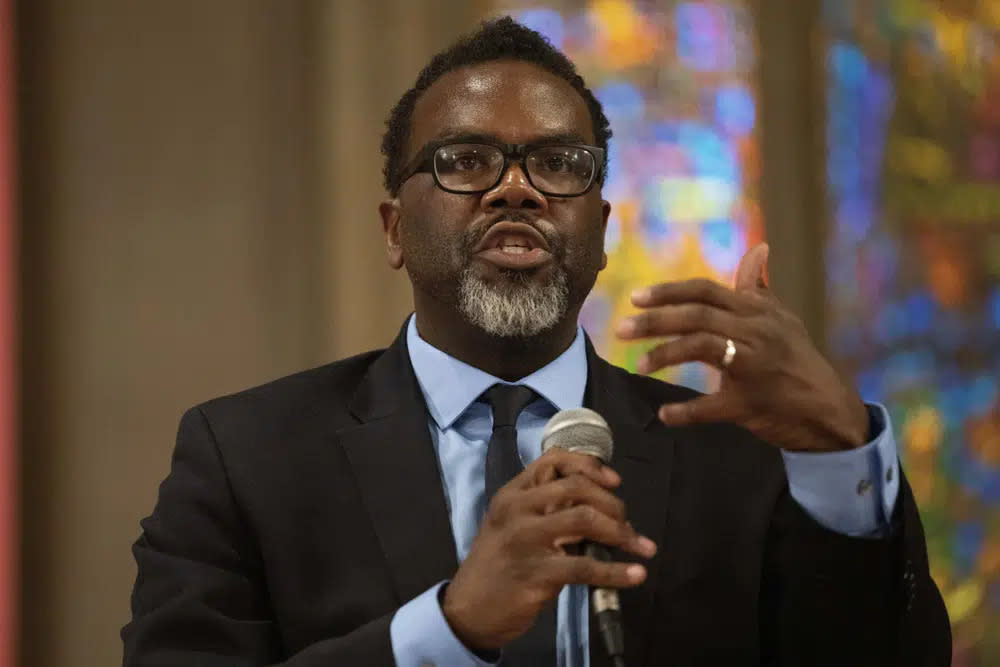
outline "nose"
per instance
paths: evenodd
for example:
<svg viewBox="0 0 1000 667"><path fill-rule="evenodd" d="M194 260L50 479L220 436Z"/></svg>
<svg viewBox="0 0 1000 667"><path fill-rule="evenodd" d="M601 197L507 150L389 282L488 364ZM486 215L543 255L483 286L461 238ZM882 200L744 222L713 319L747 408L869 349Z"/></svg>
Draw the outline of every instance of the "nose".
<svg viewBox="0 0 1000 667"><path fill-rule="evenodd" d="M486 209L516 209L523 208L541 210L547 209L547 201L544 195L531 185L520 163L512 161L496 186L482 195L482 207Z"/></svg>

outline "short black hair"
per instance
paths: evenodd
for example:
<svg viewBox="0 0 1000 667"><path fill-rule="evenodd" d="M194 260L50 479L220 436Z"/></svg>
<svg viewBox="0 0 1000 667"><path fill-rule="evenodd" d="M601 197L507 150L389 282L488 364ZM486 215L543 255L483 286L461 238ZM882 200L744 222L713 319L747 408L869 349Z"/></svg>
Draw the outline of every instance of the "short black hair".
<svg viewBox="0 0 1000 667"><path fill-rule="evenodd" d="M420 73L413 87L405 92L393 108L387 120L381 148L384 158L383 174L386 189L393 197L398 194L401 183L405 147L410 133L413 111L420 96L445 73L470 65L501 60L515 60L534 64L567 81L583 98L590 113L597 145L607 151L612 131L601 105L577 72L574 64L541 34L517 22L509 16L483 22L477 32L465 35L448 48L434 56L429 63ZM607 163L606 158L600 174L602 185Z"/></svg>

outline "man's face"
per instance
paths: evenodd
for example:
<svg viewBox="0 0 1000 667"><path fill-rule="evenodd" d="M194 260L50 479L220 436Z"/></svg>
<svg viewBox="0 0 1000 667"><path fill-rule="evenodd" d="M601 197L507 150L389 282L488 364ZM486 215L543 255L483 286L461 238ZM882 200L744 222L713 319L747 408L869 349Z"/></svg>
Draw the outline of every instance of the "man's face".
<svg viewBox="0 0 1000 667"><path fill-rule="evenodd" d="M451 194L436 186L432 173L416 173L402 185L397 199L381 205L391 265L407 267L419 308L422 299L432 299L450 308L467 321L497 336L529 337L544 332L569 316L574 317L606 261L602 243L610 206L601 199L597 183L584 196L556 197L543 195L527 179L523 163L512 159L498 184L483 194ZM404 164L408 164L428 144L448 140L504 144L595 143L592 121L584 100L567 82L543 69L527 63L500 61L466 67L444 75L424 93L415 107Z"/></svg>

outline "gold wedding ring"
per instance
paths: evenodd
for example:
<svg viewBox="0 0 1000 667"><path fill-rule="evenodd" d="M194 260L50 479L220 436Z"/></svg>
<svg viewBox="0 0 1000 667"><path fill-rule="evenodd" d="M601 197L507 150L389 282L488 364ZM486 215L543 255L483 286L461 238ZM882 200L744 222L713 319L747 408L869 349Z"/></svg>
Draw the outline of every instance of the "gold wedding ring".
<svg viewBox="0 0 1000 667"><path fill-rule="evenodd" d="M731 364L736 354L736 348L732 339L726 339L726 347L721 364L723 369L727 369Z"/></svg>

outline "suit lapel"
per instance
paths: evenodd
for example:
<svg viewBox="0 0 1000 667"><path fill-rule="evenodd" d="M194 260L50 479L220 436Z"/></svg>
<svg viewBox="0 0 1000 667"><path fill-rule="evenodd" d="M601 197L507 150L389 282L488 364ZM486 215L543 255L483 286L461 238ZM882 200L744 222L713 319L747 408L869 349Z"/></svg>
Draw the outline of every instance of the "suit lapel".
<svg viewBox="0 0 1000 667"><path fill-rule="evenodd" d="M617 493L625 503L628 518L639 533L647 536L658 544L659 552L652 562L647 562L648 578L640 587L621 591L620 596L623 613L628 664L643 664L642 655L646 646L651 604L663 555L670 546L663 543L674 445L666 429L661 428L650 399L639 391L639 381L620 368L612 366L597 355L587 339L588 379L584 404L603 416L611 428L615 446L611 465L623 478ZM591 616L590 633L591 667L611 667L600 640L599 630ZM642 561L638 558L615 549L611 557L621 561Z"/></svg>
<svg viewBox="0 0 1000 667"><path fill-rule="evenodd" d="M458 565L456 551L437 457L431 440L425 403L411 366L405 340L405 327L393 344L372 365L360 385L349 409L361 423L338 431L340 442L346 453L392 575L401 605L441 580L453 577Z"/></svg>

